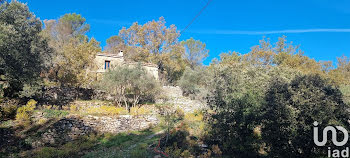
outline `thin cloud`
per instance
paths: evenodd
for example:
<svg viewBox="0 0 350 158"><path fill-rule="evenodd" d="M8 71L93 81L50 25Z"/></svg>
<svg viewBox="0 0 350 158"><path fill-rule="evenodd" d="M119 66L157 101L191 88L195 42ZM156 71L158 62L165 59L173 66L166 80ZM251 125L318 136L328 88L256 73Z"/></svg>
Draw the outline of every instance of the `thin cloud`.
<svg viewBox="0 0 350 158"><path fill-rule="evenodd" d="M289 30L281 30L263 31L251 31L233 30L201 30L189 31L189 32L201 34L214 34L233 35L240 35L238 34L245 35L256 35L275 34L280 34L287 33L291 34L302 33L323 32L337 32L346 33L350 33L350 29L291 29Z"/></svg>

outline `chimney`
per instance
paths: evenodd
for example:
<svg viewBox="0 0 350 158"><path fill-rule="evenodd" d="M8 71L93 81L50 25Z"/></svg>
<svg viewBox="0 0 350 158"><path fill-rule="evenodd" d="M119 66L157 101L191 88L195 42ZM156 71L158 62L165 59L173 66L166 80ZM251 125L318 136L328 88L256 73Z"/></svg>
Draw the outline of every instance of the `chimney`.
<svg viewBox="0 0 350 158"><path fill-rule="evenodd" d="M123 54L123 50L120 50L118 54L118 56L121 56L122 58Z"/></svg>

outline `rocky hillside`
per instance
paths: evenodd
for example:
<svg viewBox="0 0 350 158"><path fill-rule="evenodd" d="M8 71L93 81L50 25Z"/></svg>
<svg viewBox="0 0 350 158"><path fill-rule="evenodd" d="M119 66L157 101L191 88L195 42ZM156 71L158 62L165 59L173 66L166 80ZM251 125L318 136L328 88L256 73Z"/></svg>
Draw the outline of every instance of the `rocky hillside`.
<svg viewBox="0 0 350 158"><path fill-rule="evenodd" d="M166 103L171 104L175 106L175 108L179 108L183 110L186 113L193 112L197 110L205 109L207 106L205 105L207 104L197 100L193 100L188 97L183 96L183 94L181 88L177 86L176 87L172 86L162 86L164 94L167 99L168 100L162 100L157 102L160 103Z"/></svg>

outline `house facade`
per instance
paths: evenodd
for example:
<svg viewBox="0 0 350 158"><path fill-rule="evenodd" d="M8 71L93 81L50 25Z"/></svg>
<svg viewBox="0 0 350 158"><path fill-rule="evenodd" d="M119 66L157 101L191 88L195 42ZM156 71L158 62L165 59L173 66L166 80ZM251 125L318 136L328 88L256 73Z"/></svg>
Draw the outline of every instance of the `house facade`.
<svg viewBox="0 0 350 158"><path fill-rule="evenodd" d="M95 58L95 62L97 66L97 70L96 72L97 74L101 74L106 72L109 70L107 69L112 69L117 66L125 65L130 66L136 66L140 64L146 71L148 73L154 77L157 81L159 79L158 70L158 66L154 64L150 63L144 63L132 62L128 62L124 60L123 51L121 51L117 54L106 54L98 53Z"/></svg>

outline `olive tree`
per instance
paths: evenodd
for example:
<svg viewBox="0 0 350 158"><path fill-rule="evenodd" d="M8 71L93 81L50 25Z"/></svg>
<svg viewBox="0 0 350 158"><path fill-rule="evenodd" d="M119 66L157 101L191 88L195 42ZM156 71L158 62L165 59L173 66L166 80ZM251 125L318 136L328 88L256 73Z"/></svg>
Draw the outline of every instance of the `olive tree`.
<svg viewBox="0 0 350 158"><path fill-rule="evenodd" d="M129 109L129 103L135 106L142 100L153 100L155 96L159 93L160 88L158 82L139 65L134 67L132 66L118 66L107 72L103 77L99 84L99 88L113 95L117 104L121 106L123 102L126 109Z"/></svg>

